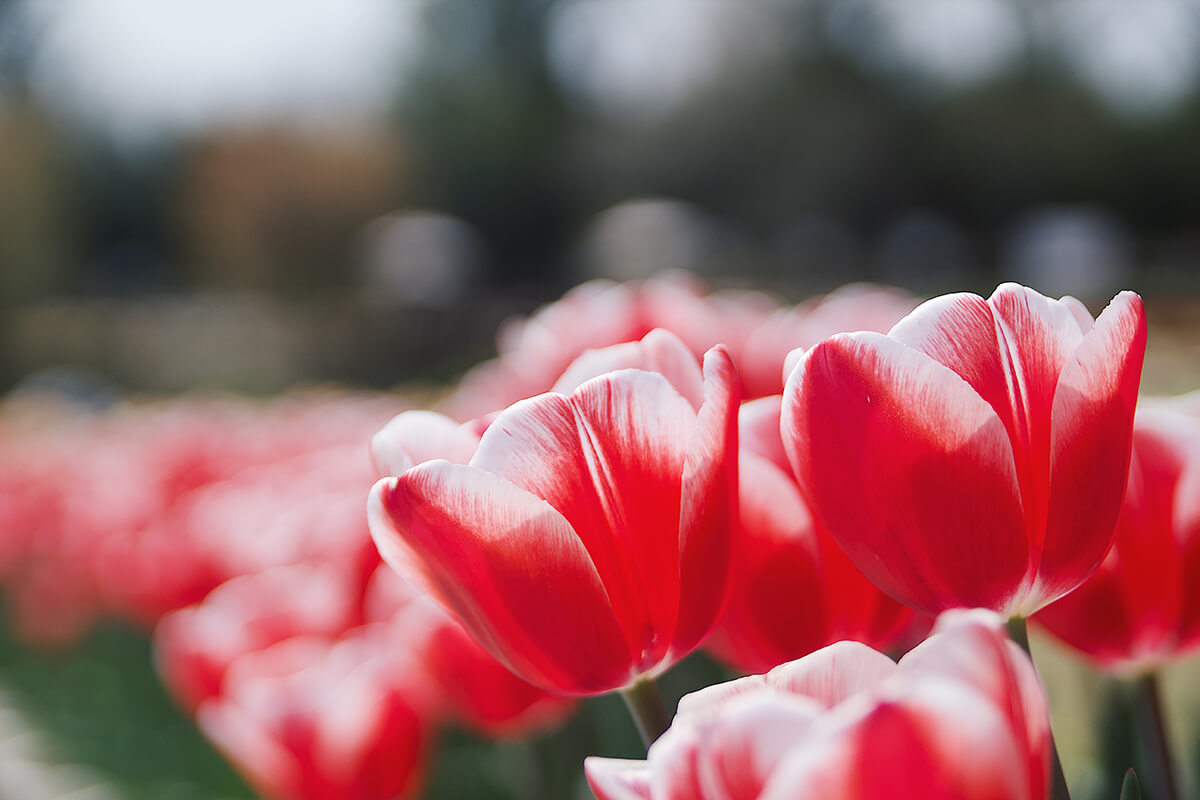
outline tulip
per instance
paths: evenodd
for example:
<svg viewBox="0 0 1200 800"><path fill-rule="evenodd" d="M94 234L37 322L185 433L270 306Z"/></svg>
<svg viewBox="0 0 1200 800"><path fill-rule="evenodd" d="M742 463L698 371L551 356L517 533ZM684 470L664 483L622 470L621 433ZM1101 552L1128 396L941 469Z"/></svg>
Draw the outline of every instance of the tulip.
<svg viewBox="0 0 1200 800"><path fill-rule="evenodd" d="M179 703L192 712L201 702L221 694L224 677L231 664L245 654L258 652L292 637L306 635L337 636L359 624L356 604L358 591L346 571L330 561L276 567L263 572L234 578L217 587L201 603L167 614L156 627L154 641L158 672Z"/></svg>
<svg viewBox="0 0 1200 800"><path fill-rule="evenodd" d="M1023 287L1005 283L987 300L971 294L946 295L923 304L887 333L837 334L800 356L785 389L781 427L788 458L813 511L863 573L888 594L913 608L932 614L950 607L986 607L1011 617L1024 617L1078 586L1097 568L1111 544L1127 477L1133 416L1145 345L1145 322L1140 298L1129 292L1119 294L1095 321L1072 297L1056 301Z"/></svg>
<svg viewBox="0 0 1200 800"><path fill-rule="evenodd" d="M1114 546L1098 570L1075 591L1036 614L1034 621L1105 669L1128 674L1151 671L1194 652L1200 645L1200 420L1167 408L1139 408L1134 427L1134 456Z"/></svg>
<svg viewBox="0 0 1200 800"><path fill-rule="evenodd" d="M484 431L467 465L440 459L420 463L376 484L369 499L370 530L387 563L444 605L484 649L529 683L560 694L585 695L626 688L662 671L698 646L714 625L725 599L732 527L736 520L737 377L727 353L718 346L705 355L703 370L693 365L703 396L696 406L661 374L626 368L586 381L568 395L552 392L518 403L499 414Z"/></svg>
<svg viewBox="0 0 1200 800"><path fill-rule="evenodd" d="M1043 609L1034 618L1041 626L1106 670L1133 678L1139 711L1138 726L1148 760L1147 776L1155 796L1170 799L1180 796L1169 746L1159 676L1161 667L1195 652L1200 645L1200 603L1197 596L1197 581L1200 577L1200 433L1200 420L1185 412L1191 397L1180 401L1139 408L1134 423L1133 459L1114 544L1098 571L1073 592Z"/></svg>
<svg viewBox="0 0 1200 800"><path fill-rule="evenodd" d="M808 348L837 333L853 331L870 331L885 332L917 306L917 300L911 295L896 288L856 283L843 286L826 295L810 299L799 305L775 310L749 333L737 359L738 370L742 380L744 398L753 398L775 395L781 391L787 374L781 369L789 352L797 348Z"/></svg>
<svg viewBox="0 0 1200 800"><path fill-rule="evenodd" d="M684 697L670 729L651 747L645 762L590 757L584 764L588 781L599 800L784 800L797 797L946 800L1045 800L1047 793L1050 758L1048 717L1044 694L1026 654L1007 639L1001 620L989 611L950 611L939 620L931 637L896 663L861 643L841 642L760 675L710 687Z"/></svg>
<svg viewBox="0 0 1200 800"><path fill-rule="evenodd" d="M636 293L632 286L601 280L593 280L575 287L558 300L541 308L530 317L507 320L497 335L499 357L476 366L465 375L455 392L442 403L441 410L458 419L473 418L504 408L517 401L546 391L573 359L586 350L636 339L646 332L637 309Z"/></svg>
<svg viewBox="0 0 1200 800"><path fill-rule="evenodd" d="M744 672L759 673L843 639L856 640L881 650L893 646L913 617L912 611L880 592L853 566L827 532L815 521L793 478L785 457L779 431L781 397L777 395L743 404L739 414L739 530L738 549L728 604L723 617L705 647Z"/></svg>
<svg viewBox="0 0 1200 800"><path fill-rule="evenodd" d="M200 704L196 722L260 795L277 800L390 800L417 796L433 740L428 703L431 696L424 671L399 654L385 652L380 643L381 629L366 625L335 641L319 637L293 637L261 652L244 655L230 667L223 693Z"/></svg>
<svg viewBox="0 0 1200 800"><path fill-rule="evenodd" d="M507 321L497 336L499 356L470 370L452 395L441 404L441 410L456 419L477 418L548 390L573 360L589 350L635 341L657 327L671 331L683 341L689 351L697 358L716 344L724 344L731 353L740 353L748 336L777 308L777 302L764 293L743 291L708 292L703 283L688 273L672 272L647 280L616 284L600 279L576 287L528 318ZM779 362L769 367L775 392L779 388Z"/></svg>

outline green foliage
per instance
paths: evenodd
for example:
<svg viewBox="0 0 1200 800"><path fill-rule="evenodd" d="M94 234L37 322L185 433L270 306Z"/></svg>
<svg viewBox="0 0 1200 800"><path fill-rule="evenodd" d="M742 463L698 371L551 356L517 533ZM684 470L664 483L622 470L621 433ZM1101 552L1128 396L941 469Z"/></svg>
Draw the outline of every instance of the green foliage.
<svg viewBox="0 0 1200 800"><path fill-rule="evenodd" d="M130 800L210 800L214 798L251 798L252 794L167 697L154 672L150 643L142 633L115 625L99 629L77 647L65 652L40 652L26 648L5 629L0 629L0 682L13 706L46 737L61 762L83 764L110 780L116 790Z"/></svg>
<svg viewBox="0 0 1200 800"><path fill-rule="evenodd" d="M152 647L143 632L112 623L101 628L70 649L44 652L26 647L0 624L0 686L8 703L50 744L52 763L81 765L100 776L118 796L132 800L236 800L255 796L168 697L154 672ZM560 729L529 740L494 742L457 730L444 732L427 780L425 800L585 800L590 799L581 764L588 754L638 759L645 754L622 700L613 695L583 701L577 713ZM670 712L684 693L730 677L717 664L698 654L671 671L662 681L662 692Z"/></svg>

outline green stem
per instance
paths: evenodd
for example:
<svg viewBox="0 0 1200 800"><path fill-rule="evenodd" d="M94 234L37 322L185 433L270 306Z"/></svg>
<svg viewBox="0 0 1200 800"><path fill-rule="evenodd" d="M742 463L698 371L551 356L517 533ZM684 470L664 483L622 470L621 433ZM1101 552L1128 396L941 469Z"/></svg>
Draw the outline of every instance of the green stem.
<svg viewBox="0 0 1200 800"><path fill-rule="evenodd" d="M620 691L643 741L647 748L665 732L671 724L656 684L653 678L645 678L638 681L628 688Z"/></svg>
<svg viewBox="0 0 1200 800"><path fill-rule="evenodd" d="M1050 731L1050 739L1052 768L1052 799L1057 800L1070 800L1070 795L1053 731ZM1008 621L1007 626L1010 637L1023 649L1033 663L1032 655L1029 643L1026 618L1020 617L1014 617Z"/></svg>
<svg viewBox="0 0 1200 800"><path fill-rule="evenodd" d="M1032 656L1028 637L1027 622L1026 618L1020 617L1013 617L1007 621L1007 627L1010 638L1022 648L1032 661Z"/></svg>
<svg viewBox="0 0 1200 800"><path fill-rule="evenodd" d="M1138 728L1147 760L1147 779L1154 796L1167 800L1178 800L1179 795L1171 757L1161 693L1160 681L1156 672L1150 671L1136 681L1136 700Z"/></svg>

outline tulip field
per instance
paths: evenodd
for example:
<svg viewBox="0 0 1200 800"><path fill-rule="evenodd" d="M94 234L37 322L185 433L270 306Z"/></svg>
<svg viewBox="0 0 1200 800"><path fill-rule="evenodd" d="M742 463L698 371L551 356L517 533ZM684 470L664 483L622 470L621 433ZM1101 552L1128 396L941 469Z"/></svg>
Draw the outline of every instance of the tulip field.
<svg viewBox="0 0 1200 800"><path fill-rule="evenodd" d="M1200 401L1191 346L1130 291L1089 304L1003 283L988 298L966 292L921 299L898 289L856 283L794 306L761 291L711 290L692 277L674 274L633 283L589 282L497 333L497 355L440 392L304 390L265 399L197 395L118 402L101 410L22 391L0 404L0 798L142 798L664 800L931 798L974 800L1176 800L1200 792L1200 677L1192 660L1200 646Z"/></svg>

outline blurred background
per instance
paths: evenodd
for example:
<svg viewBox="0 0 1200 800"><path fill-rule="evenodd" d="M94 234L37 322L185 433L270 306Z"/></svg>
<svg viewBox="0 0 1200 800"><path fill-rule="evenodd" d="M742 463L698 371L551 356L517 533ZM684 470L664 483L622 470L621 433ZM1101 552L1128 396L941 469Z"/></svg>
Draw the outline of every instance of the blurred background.
<svg viewBox="0 0 1200 800"><path fill-rule="evenodd" d="M1200 386L1196 295L1200 288L1200 0L451 0L0 0L0 392L57 388L100 406L122 396L159 397L200 390L267 396L317 382L368 388L443 384L494 352L497 327L589 278L635 279L678 268L697 272L710 286L764 289L794 301L854 280L894 284L922 295L1020 281L1051 295L1073 293L1099 308L1117 289L1134 288L1146 296L1152 329L1146 388L1179 392ZM157 687L145 634L105 628L65 654L30 650L0 632L0 791L4 797L241 797L249 794ZM569 765L557 780L582 797L575 766L609 727L630 742L619 705L609 697L560 739L489 746L462 734L451 740L431 779L431 797L528 796L522 758L558 758ZM1053 689L1080 708L1092 702L1069 669ZM1082 767L1098 793L1120 778L1102 758ZM720 675L706 662L686 672L698 685Z"/></svg>
<svg viewBox="0 0 1200 800"><path fill-rule="evenodd" d="M1127 286L1152 297L1193 293L1200 249L1200 4L1190 0L910 0L767 0L755 3L703 0L178 0L0 0L0 387L12 387L42 369L67 364L94 370L123 389L159 393L203 386L265 393L315 378L384 386L418 377L445 379L490 353L496 323L592 276L627 278L685 266L719 285L766 287L796 297L862 278L928 292L969 288L987 292L1004 278L1095 299Z"/></svg>

